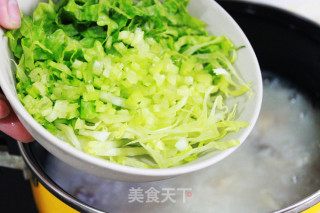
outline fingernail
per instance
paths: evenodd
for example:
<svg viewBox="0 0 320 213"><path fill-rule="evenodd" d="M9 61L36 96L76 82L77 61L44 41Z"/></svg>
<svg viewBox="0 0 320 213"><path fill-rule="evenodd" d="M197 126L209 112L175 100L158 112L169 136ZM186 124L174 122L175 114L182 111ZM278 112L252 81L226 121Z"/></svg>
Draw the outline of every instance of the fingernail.
<svg viewBox="0 0 320 213"><path fill-rule="evenodd" d="M10 17L11 23L12 25L16 25L13 27L20 27L21 23L21 17L18 2L17 4L17 0L9 0L8 3L8 13Z"/></svg>

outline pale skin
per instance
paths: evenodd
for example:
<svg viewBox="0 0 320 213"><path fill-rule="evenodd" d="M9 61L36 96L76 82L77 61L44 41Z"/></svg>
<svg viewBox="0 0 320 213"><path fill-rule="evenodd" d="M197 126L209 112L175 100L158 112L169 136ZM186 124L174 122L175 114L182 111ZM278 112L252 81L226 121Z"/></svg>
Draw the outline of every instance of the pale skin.
<svg viewBox="0 0 320 213"><path fill-rule="evenodd" d="M6 98L3 94L0 94L0 131L1 131L15 139L22 142L30 142L34 140L33 138L20 122L15 114ZM21 25L21 19L20 12L18 4L16 0L0 0L0 26L6 29L18 29Z"/></svg>

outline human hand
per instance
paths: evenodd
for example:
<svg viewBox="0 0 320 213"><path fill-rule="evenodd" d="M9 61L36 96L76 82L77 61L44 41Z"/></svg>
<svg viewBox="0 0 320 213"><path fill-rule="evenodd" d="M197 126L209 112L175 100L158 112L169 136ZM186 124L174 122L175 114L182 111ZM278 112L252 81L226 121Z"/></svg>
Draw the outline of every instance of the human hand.
<svg viewBox="0 0 320 213"><path fill-rule="evenodd" d="M0 94L0 130L13 138L22 142L29 142L34 140L24 127L20 122L9 104L9 103L3 94ZM20 12L18 4L16 0L0 0L0 26L1 26L7 29L15 29L21 27L21 19Z"/></svg>
<svg viewBox="0 0 320 213"><path fill-rule="evenodd" d="M1 26L7 29L16 29L20 27L21 25L21 17L19 8L18 4L16 0L0 0L0 26Z"/></svg>

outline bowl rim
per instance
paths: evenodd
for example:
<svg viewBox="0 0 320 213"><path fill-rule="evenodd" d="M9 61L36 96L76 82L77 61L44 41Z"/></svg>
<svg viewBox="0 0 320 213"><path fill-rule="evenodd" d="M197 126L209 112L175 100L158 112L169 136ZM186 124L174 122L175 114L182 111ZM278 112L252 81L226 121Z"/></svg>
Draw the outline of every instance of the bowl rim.
<svg viewBox="0 0 320 213"><path fill-rule="evenodd" d="M197 162L193 164L187 164L180 166L168 168L152 169L139 168L122 165L110 162L90 155L73 147L69 144L64 142L49 132L32 117L26 110L18 99L9 88L9 83L6 82L0 77L0 84L5 95L19 117L21 116L33 129L50 143L60 150L78 160L82 163L85 163L124 174L134 175L144 177L160 177L175 176L196 171L207 167L216 163L229 155L237 149L246 139L252 130L258 118L262 102L262 94L263 90L261 73L257 58L249 41L239 26L227 12L215 1L207 1L214 7L219 8L225 17L231 21L241 36L248 52L249 58L253 59L251 66L253 66L255 70L259 71L260 76L255 83L257 91L255 91L256 99L255 107L251 117L248 121L250 126L242 130L241 136L237 138L241 143L238 147L233 147L223 151L215 156L211 157L200 162ZM69 162L65 161L65 162L70 164Z"/></svg>

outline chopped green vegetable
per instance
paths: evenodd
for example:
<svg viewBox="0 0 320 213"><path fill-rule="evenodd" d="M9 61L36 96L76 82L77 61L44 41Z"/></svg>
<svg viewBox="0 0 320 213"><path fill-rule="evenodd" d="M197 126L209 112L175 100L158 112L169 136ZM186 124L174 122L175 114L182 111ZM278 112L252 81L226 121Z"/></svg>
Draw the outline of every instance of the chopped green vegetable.
<svg viewBox="0 0 320 213"><path fill-rule="evenodd" d="M239 144L237 140L223 141L224 136L248 126L245 122L234 120L236 105L230 110L225 103L225 99L243 95L250 90L250 84L246 84L240 79L232 65L236 59L236 48L227 37L207 35L206 24L188 14L187 10L188 0L167 0L163 2L156 0L142 0L135 2L131 0L64 0L56 5L51 1L39 4L32 17L23 15L21 29L6 32L11 49L18 62L16 75L18 96L29 113L42 125L59 138L69 143L76 148L90 154L119 164L144 168L167 168L187 163L198 158L205 152L217 150L224 150Z"/></svg>

